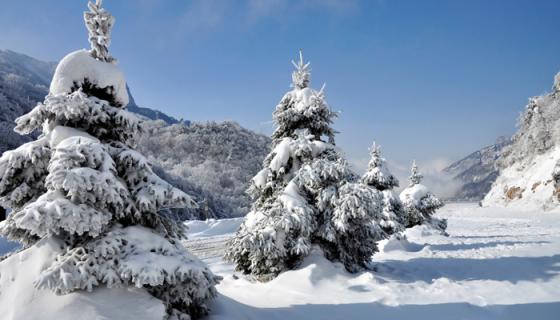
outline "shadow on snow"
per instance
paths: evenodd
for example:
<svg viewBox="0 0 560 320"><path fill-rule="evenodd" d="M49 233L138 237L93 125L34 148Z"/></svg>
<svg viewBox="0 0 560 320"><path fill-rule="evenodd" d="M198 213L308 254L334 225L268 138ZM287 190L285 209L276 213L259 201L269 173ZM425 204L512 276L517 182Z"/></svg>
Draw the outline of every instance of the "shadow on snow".
<svg viewBox="0 0 560 320"><path fill-rule="evenodd" d="M560 311L560 302L548 303L537 303L506 305L477 306L466 303L452 303L421 305L411 305L389 306L378 302L345 304L306 304L277 308L258 308L242 304L225 296L221 296L213 303L210 320L239 319L296 320L303 319L326 320L345 320L349 319L358 320L365 320L378 319L389 320L416 319L421 320L425 319L436 320L492 320L496 319L519 320L535 319L544 320L556 320Z"/></svg>

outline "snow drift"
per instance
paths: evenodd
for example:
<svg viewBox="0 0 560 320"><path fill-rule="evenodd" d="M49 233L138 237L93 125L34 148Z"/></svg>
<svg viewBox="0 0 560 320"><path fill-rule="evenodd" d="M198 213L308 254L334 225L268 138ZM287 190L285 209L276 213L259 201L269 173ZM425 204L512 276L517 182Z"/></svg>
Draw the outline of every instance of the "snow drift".
<svg viewBox="0 0 560 320"><path fill-rule="evenodd" d="M13 255L0 263L0 313L5 320L16 320L20 319L33 320L46 319L69 320L81 319L88 320L99 319L144 320L162 319L166 313L165 308L161 301L153 297L143 289L133 288L116 288L110 289L101 287L90 293L81 291L60 296L47 289L38 291L35 287L34 281L39 278L40 274L47 269L53 259L62 252L63 244L56 240L51 238L40 241L37 245Z"/></svg>

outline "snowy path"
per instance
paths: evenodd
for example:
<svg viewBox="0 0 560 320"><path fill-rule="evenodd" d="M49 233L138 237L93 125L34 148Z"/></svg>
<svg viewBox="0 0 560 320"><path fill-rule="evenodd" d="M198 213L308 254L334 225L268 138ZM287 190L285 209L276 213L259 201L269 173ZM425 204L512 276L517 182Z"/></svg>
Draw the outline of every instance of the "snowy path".
<svg viewBox="0 0 560 320"><path fill-rule="evenodd" d="M449 219L449 237L442 237L422 228L416 228L407 232L409 242L382 243L383 251L375 255L372 265L375 271L348 275L340 265L328 263L319 253L312 254L298 270L284 273L270 283L252 283L242 278L238 279L232 277L234 267L220 260L225 242L242 220L236 219L193 223L187 247L210 264L212 270L225 278L218 287L220 296L214 304L210 319L444 319L556 319L560 313L560 213L523 212L506 209L482 209L470 204L450 204L438 214Z"/></svg>
<svg viewBox="0 0 560 320"><path fill-rule="evenodd" d="M205 260L216 258L220 258L224 255L226 242L231 238L230 234L225 236L217 236L199 239L188 240L184 242L185 247L192 253L199 257L200 259Z"/></svg>

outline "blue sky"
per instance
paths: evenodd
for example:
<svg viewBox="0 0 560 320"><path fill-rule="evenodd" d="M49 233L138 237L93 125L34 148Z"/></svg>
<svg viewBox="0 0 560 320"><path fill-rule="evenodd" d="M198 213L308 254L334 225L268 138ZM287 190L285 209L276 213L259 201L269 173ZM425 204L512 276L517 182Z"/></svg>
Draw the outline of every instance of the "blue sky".
<svg viewBox="0 0 560 320"><path fill-rule="evenodd" d="M529 97L544 93L551 87L554 74L560 70L560 42L558 37L560 1L489 0L449 1L407 1L263 0L231 1L201 0L197 1L105 0L105 7L117 17L111 51L120 62L136 100L140 105L159 109L175 116L193 120L234 120L251 129L265 133L271 133L271 113L283 94L290 88L291 62L301 47L312 64L312 85L318 89L325 81L327 98L333 109L342 112L335 126L340 132L336 142L358 166L366 164L368 148L374 138L382 145L384 155L397 165L406 165L414 158L429 168L438 168L494 141L496 136L513 134L516 119ZM72 0L3 0L0 15L0 48L19 51L44 60L59 60L68 52L88 46L82 15L87 2Z"/></svg>

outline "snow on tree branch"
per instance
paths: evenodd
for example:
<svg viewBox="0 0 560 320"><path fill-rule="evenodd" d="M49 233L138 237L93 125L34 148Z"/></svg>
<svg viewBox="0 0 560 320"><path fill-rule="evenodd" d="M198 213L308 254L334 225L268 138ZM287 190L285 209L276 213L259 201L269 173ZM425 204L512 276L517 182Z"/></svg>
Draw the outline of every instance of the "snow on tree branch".
<svg viewBox="0 0 560 320"><path fill-rule="evenodd" d="M108 50L111 40L111 30L115 22L115 19L106 9L102 8L102 0L96 0L95 3L89 1L88 4L89 12L84 12L84 19L89 35L89 40L91 47L91 55L95 58L104 62L115 62L114 58L110 56Z"/></svg>
<svg viewBox="0 0 560 320"><path fill-rule="evenodd" d="M299 60L297 63L292 60L292 63L295 68L292 74L292 86L295 88L302 89L308 87L310 81L311 73L310 62L304 63L302 49L299 52Z"/></svg>

